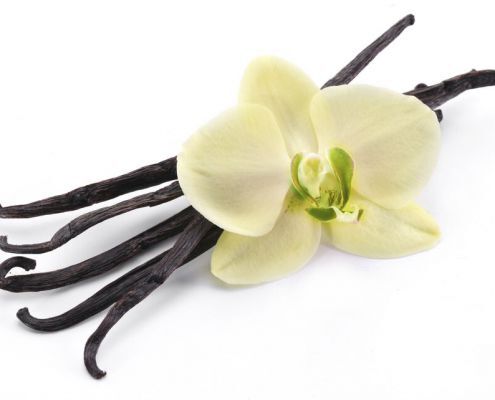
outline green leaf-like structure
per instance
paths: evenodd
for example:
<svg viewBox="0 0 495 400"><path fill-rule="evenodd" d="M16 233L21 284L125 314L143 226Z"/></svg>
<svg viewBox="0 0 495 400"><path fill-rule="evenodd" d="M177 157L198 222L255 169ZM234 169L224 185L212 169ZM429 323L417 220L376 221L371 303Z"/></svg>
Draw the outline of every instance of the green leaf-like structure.
<svg viewBox="0 0 495 400"><path fill-rule="evenodd" d="M335 175L339 183L341 190L342 195L340 207L342 209L347 203L349 199L351 190L351 184L353 176L354 170L354 163L352 159L347 152L340 148L332 148L329 152L329 160Z"/></svg>
<svg viewBox="0 0 495 400"><path fill-rule="evenodd" d="M337 214L334 207L326 208L318 208L314 207L316 208L309 208L305 210L313 217L318 220L322 222L327 222L336 218Z"/></svg>

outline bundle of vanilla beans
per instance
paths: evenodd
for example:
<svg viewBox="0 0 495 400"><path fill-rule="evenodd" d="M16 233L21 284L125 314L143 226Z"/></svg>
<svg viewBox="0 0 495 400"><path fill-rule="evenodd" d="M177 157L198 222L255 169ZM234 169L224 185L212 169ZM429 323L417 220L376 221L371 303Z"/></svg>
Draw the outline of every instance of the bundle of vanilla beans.
<svg viewBox="0 0 495 400"><path fill-rule="evenodd" d="M73 326L110 307L102 322L85 344L84 361L88 371L94 378L102 378L106 373L98 368L96 356L99 347L108 332L125 314L167 280L175 270L213 247L221 233L221 229L215 226L192 208L188 207L172 217L110 249L79 263L53 271L20 275L8 275L12 269L18 267L28 271L35 268L36 260L22 256L8 258L0 264L0 289L13 292L37 292L64 287L105 273L116 268L147 249L172 237L177 236L175 243L170 249L131 270L101 289L86 300L60 315L44 319L33 317L27 308L20 309L16 315L24 324L37 331L56 331ZM173 183L156 191L81 215L57 231L49 241L33 244L10 244L5 236L0 236L0 249L5 252L19 254L40 254L54 250L99 223L121 214L143 207L152 207L180 197L183 193L177 180L175 156L164 161L143 167L123 175L79 188L66 193L28 204L0 207L0 218L29 218L75 210L114 198L124 194L169 182ZM495 85L495 70L473 70L433 85L420 84L404 94L415 96L436 111L438 119L442 120L442 112L437 108L466 90ZM399 21L361 52L329 81L324 84L322 88L350 83L369 63L407 27L414 24L414 16L408 15Z"/></svg>

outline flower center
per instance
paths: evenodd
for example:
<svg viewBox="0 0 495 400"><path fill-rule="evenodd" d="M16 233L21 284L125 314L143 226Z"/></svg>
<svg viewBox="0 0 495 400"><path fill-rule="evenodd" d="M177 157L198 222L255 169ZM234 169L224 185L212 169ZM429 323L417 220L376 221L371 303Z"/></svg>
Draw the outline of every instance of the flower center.
<svg viewBox="0 0 495 400"><path fill-rule="evenodd" d="M322 222L327 222L335 219L344 222L354 223L358 221L364 211L356 206L348 204L351 191L351 185L354 169L354 162L347 152L340 148L332 148L327 153L327 157L314 153L297 153L293 158L291 164L291 176L293 188L311 205L306 210L309 215Z"/></svg>

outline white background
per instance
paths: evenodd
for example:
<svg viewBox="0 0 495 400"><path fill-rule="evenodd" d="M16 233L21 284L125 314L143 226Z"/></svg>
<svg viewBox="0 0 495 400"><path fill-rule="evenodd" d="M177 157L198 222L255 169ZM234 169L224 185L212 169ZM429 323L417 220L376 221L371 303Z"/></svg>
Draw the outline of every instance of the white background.
<svg viewBox="0 0 495 400"><path fill-rule="evenodd" d="M46 293L22 294L0 293L0 369L2 398L66 398L271 399L493 399L495 395L495 303L493 173L495 166L495 87L466 93L444 106L443 148L438 168L419 201L439 220L444 240L434 250L399 260L367 260L323 247L304 270L282 281L250 288L226 288L209 275L207 255L176 273L164 286L126 316L107 337L97 359L108 375L102 382L89 378L81 361L84 343L103 317L99 315L71 329L54 334L37 334L23 327L15 318L16 310L27 305L36 316L51 316L70 308L131 267L162 250L159 246L109 275L76 286ZM1 1L0 8L0 198L3 205L29 202L176 155L182 142L199 126L235 102L239 79L246 64L260 54L276 54L300 66L319 83L324 82L394 22L411 11L417 21L355 80L403 91L420 82L433 83L474 68L495 68L493 13L488 2L347 1L191 1L169 2L90 1ZM170 205L136 211L108 221L52 253L36 257L40 272L66 266L99 253L162 220L185 204L181 199ZM23 221L0 221L0 231L16 243L46 240L58 228L86 210Z"/></svg>

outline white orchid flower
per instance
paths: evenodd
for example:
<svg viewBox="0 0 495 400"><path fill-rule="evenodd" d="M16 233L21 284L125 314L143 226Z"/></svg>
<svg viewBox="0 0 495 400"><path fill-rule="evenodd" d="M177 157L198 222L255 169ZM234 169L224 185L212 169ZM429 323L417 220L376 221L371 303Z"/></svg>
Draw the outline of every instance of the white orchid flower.
<svg viewBox="0 0 495 400"><path fill-rule="evenodd" d="M178 175L180 184L191 205L213 223L224 229L212 255L211 266L213 275L230 284L255 284L280 278L301 268L315 253L321 241L351 253L374 258L390 258L412 254L432 247L440 237L439 228L431 216L413 201L427 182L437 161L440 144L440 127L434 112L414 97L367 85L345 85L321 90L301 71L287 62L274 57L264 57L256 60L247 68L241 86L238 106L225 112L205 125L185 143L178 157Z"/></svg>

